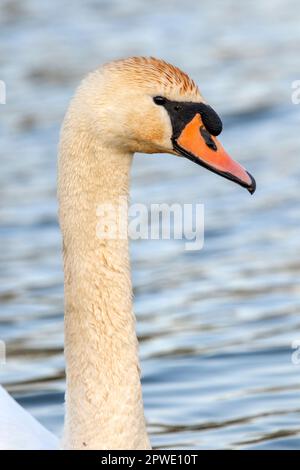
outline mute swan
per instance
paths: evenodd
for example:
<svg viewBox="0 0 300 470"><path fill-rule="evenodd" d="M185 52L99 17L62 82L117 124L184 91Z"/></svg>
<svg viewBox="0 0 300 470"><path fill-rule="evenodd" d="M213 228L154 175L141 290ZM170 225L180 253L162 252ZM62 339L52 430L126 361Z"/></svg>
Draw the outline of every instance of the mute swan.
<svg viewBox="0 0 300 470"><path fill-rule="evenodd" d="M83 80L70 104L62 128L59 153L58 174L59 219L62 233L65 280L65 315L66 411L64 433L61 447L67 449L150 449L150 444L145 423L141 388L135 320L132 308L132 291L127 239L105 240L97 237L97 207L103 203L118 204L119 197L128 197L130 168L134 152L152 153L163 152L185 157L245 187L252 194L255 190L255 181L251 175L227 155L216 137L222 130L221 120L212 108L206 104L194 82L179 69L163 61L152 58L135 57L110 63L90 74ZM4 391L0 389L0 448L58 448L58 440L23 410Z"/></svg>

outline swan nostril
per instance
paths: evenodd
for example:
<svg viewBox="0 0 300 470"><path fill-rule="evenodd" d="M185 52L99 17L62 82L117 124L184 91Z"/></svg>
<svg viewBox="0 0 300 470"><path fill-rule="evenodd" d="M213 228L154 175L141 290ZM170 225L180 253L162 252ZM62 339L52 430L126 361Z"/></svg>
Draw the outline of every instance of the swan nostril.
<svg viewBox="0 0 300 470"><path fill-rule="evenodd" d="M206 145L212 150L215 151L217 151L217 146L209 133L205 128L206 127L202 126L199 129L200 133L204 140Z"/></svg>

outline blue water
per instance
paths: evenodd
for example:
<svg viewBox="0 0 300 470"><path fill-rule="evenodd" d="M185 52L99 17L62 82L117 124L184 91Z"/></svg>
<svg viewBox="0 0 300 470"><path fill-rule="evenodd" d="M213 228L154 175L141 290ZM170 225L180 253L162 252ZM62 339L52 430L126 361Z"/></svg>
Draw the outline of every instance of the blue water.
<svg viewBox="0 0 300 470"><path fill-rule="evenodd" d="M184 248L185 240L163 241L134 241L131 246L134 290L141 359L146 416L153 445L158 448L219 449L300 449L300 366L292 363L292 342L300 339L300 207L299 203L300 165L300 107L291 103L291 81L299 79L300 8L297 0L263 0L259 2L170 0L84 1L2 0L1 7L0 79L7 83L7 105L0 105L1 164L0 181L0 338L7 344L7 364L0 367L1 383L46 426L58 434L62 429L64 382L63 338L63 284L56 200L56 151L59 127L68 102L77 84L87 71L112 58L137 54L162 57L180 66L196 80L208 102L218 110L224 121L223 144L257 179L258 189L252 198L241 188L185 160L169 156L137 156L133 167L132 198L134 202L154 202L205 203L205 242L202 251L188 253Z"/></svg>

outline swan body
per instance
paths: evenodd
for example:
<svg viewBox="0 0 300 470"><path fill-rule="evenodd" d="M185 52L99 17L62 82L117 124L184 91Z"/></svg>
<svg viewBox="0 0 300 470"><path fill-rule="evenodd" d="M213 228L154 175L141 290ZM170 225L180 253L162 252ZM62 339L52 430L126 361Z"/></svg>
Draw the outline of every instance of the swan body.
<svg viewBox="0 0 300 470"><path fill-rule="evenodd" d="M25 410L0 386L0 450L12 450L16 449L29 450L54 450L59 448L59 439L51 433L44 427Z"/></svg>
<svg viewBox="0 0 300 470"><path fill-rule="evenodd" d="M105 217L100 209L108 205L118 210L120 200L128 202L131 163L134 152L153 153L167 153L183 156L244 186L252 193L255 189L253 177L228 156L216 138L222 127L220 118L205 102L194 82L178 68L157 59L136 57L110 63L87 76L80 85L69 107L62 127L58 163L58 183L59 217L63 241L65 300L66 411L63 437L61 446L65 449L151 449L146 427L143 405L135 321L132 305L132 291L127 237L101 237L98 233L99 220L108 226L118 224L117 210L111 210ZM16 429L18 424L24 437L24 422L30 423L31 436L21 438L15 442L15 447L29 448L31 438L34 448L58 447L57 441L2 391L0 397L1 406L0 411L0 431L1 447L13 446L13 437L6 427Z"/></svg>

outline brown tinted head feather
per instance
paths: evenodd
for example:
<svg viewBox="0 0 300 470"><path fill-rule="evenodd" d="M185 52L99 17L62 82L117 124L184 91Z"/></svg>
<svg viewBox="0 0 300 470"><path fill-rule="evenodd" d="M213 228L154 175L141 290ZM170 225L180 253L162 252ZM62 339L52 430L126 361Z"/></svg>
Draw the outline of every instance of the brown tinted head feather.
<svg viewBox="0 0 300 470"><path fill-rule="evenodd" d="M104 67L110 70L115 69L119 74L127 76L136 83L153 88L154 85L159 86L159 89L176 95L178 98L183 97L187 98L188 96L197 98L201 97L198 87L191 78L177 67L162 60L151 57L131 57L126 59L118 60L111 62Z"/></svg>

